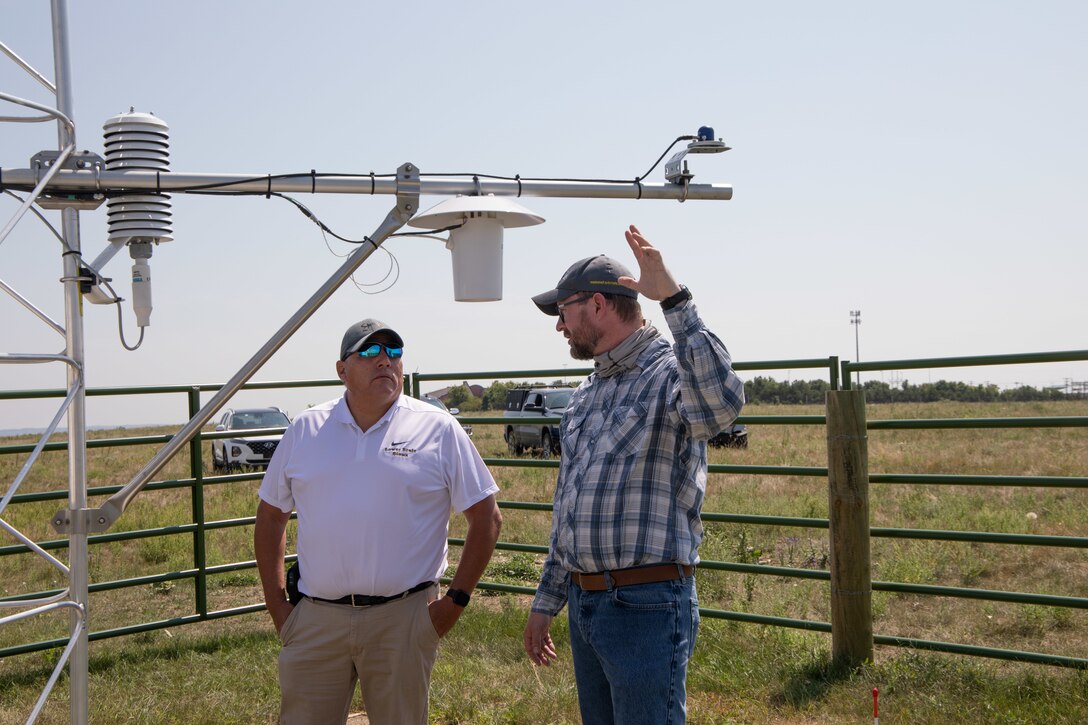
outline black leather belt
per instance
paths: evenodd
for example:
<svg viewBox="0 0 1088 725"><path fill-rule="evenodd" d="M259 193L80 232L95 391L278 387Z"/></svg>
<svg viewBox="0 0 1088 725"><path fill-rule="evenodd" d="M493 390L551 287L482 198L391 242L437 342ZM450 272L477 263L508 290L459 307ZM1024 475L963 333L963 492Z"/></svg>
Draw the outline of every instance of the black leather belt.
<svg viewBox="0 0 1088 725"><path fill-rule="evenodd" d="M366 607L378 605L403 598L409 595L423 590L434 585L434 581L425 581L399 594L388 596L377 596L352 594L336 599L327 599L316 597L307 597L315 601L337 604L349 605L353 607Z"/></svg>

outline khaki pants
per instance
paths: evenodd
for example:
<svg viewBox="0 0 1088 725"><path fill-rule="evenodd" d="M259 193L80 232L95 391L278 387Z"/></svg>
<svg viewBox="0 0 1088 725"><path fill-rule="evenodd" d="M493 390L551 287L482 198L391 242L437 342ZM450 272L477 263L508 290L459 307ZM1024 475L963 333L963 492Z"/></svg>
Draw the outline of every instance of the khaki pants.
<svg viewBox="0 0 1088 725"><path fill-rule="evenodd" d="M427 722L429 681L437 653L439 638L430 620L427 605L437 597L437 587L431 587L398 600L371 607L364 607L318 602L305 598L295 607L281 630L282 649L279 658L279 676L281 692L281 722L290 725L297 723L345 723L356 683L360 683L364 704L371 723L377 725Z"/></svg>

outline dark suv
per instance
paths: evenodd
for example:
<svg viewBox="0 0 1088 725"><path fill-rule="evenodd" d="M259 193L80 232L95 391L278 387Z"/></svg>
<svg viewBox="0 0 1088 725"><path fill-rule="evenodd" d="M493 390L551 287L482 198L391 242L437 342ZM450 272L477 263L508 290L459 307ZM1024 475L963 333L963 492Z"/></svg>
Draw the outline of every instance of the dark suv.
<svg viewBox="0 0 1088 725"><path fill-rule="evenodd" d="M742 424L733 424L707 441L710 447L715 447L748 448L748 434L746 425Z"/></svg>
<svg viewBox="0 0 1088 725"><path fill-rule="evenodd" d="M266 467L282 437L281 433L254 436L242 434L233 437L214 440L212 446L212 459L214 471L225 471L247 466ZM216 431L239 431L272 428L283 428L290 424L290 420L284 411L275 407L266 408L232 409L226 410L215 428Z"/></svg>
<svg viewBox="0 0 1088 725"><path fill-rule="evenodd" d="M536 422L541 418L558 418L562 416L574 391L573 388L534 387L530 388L516 388L508 391L503 416L508 419L504 426L504 438L511 453L519 454L526 450L539 450L542 457L546 458L561 452L558 425Z"/></svg>

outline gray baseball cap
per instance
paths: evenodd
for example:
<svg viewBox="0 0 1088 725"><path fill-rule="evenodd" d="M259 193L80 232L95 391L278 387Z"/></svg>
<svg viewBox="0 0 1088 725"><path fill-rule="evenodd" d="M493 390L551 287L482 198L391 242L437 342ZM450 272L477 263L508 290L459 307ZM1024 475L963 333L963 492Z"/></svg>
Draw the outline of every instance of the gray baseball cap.
<svg viewBox="0 0 1088 725"><path fill-rule="evenodd" d="M557 305L559 301L578 292L599 292L637 298L638 292L618 284L618 278L623 277L633 277L630 271L618 261L604 255L599 255L581 260L572 265L562 276L554 289L535 296L531 298L541 311L548 315L558 316L559 312Z"/></svg>
<svg viewBox="0 0 1088 725"><path fill-rule="evenodd" d="M387 334L394 345L403 347L403 341L399 334L384 323L376 319L368 318L354 324L347 329L343 337L340 350L340 360L342 361L359 350L375 335L383 332Z"/></svg>

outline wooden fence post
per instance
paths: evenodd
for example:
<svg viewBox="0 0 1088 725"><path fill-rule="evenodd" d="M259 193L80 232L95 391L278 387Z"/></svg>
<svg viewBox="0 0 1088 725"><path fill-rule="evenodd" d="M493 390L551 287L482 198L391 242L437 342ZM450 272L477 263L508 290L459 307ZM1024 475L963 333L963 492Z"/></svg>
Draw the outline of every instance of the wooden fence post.
<svg viewBox="0 0 1088 725"><path fill-rule="evenodd" d="M832 655L834 661L854 667L873 659L873 638L871 596L871 574L867 442L864 392L860 390L828 391L826 399L828 452L829 520L831 595Z"/></svg>

